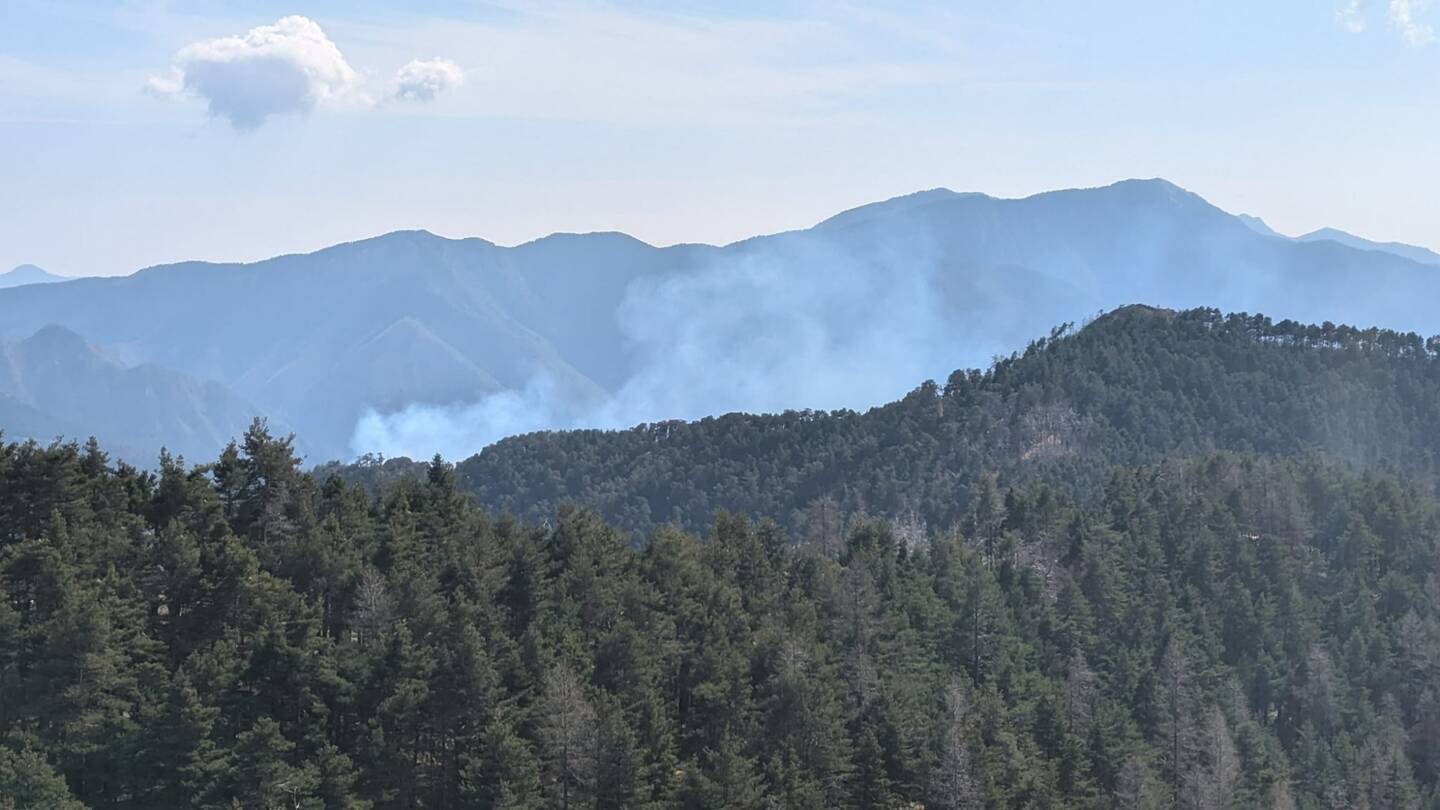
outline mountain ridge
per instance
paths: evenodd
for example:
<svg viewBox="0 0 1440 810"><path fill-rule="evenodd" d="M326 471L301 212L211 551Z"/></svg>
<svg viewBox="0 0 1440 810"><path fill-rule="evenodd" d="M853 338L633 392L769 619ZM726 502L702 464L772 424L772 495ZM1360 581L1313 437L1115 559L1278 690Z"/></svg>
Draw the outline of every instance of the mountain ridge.
<svg viewBox="0 0 1440 810"><path fill-rule="evenodd" d="M803 534L808 512L819 499L846 513L950 527L962 518L981 474L997 473L1003 485L1048 482L1082 498L1100 490L1112 468L1151 463L1168 456L1227 451L1298 457L1320 454L1363 468L1395 469L1440 483L1440 339L1373 328L1307 324L1210 309L1180 310L1136 304L1109 311L1081 327L1060 327L986 370L958 369L941 384L923 382L903 397L861 412L846 410L721 415L693 421L663 421L620 430L547 431L507 438L455 464L462 483L489 510L536 521L568 504L582 506L643 537L669 521L696 532L704 529L717 509L775 522ZM425 465L393 459L390 463L322 468L368 484L421 474Z"/></svg>
<svg viewBox="0 0 1440 810"><path fill-rule="evenodd" d="M409 229L252 263L188 262L154 266L127 276L18 287L0 292L0 337L20 339L51 323L62 324L124 364L150 363L220 385L310 439L317 461L367 452L464 455L517 430L633 424L731 411L863 407L900 394L913 382L1018 349L1056 323L1079 320L1135 300L1184 309L1204 305L1313 321L1381 323L1399 329L1440 332L1440 316L1423 302L1440 299L1440 280L1426 264L1329 240L1301 242L1258 233L1248 222L1163 179L1148 179L1006 199L937 188L849 209L803 230L757 236L722 246L686 244L657 247L620 233L555 234L507 247L476 237L455 239ZM373 415L378 432L361 436L360 423ZM405 419L405 412L424 417L424 431Z"/></svg>
<svg viewBox="0 0 1440 810"><path fill-rule="evenodd" d="M1326 227L1295 237L1296 241L1306 242L1315 241L1330 241L1359 249L1390 253L1424 264L1440 265L1440 255L1425 247L1398 242L1379 242L1362 238L1336 228Z"/></svg>
<svg viewBox="0 0 1440 810"><path fill-rule="evenodd" d="M25 436L45 441L63 436L71 439L98 438L131 463L149 467L160 446L189 458L203 458L242 432L261 412L218 383L204 381L149 363L126 365L90 343L82 336L60 325L49 324L22 340L0 341L0 427L11 440ZM138 424L127 415L136 412L146 415Z"/></svg>

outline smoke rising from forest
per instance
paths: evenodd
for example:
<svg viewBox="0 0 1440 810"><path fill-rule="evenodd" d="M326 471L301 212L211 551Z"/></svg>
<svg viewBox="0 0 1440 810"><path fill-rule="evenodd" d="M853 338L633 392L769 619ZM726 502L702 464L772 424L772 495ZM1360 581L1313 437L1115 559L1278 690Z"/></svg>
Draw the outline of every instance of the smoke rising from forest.
<svg viewBox="0 0 1440 810"><path fill-rule="evenodd" d="M668 419L692 419L735 411L772 412L788 409L862 409L897 398L926 379L942 380L956 368L983 367L1064 323L1079 323L1105 310L1136 303L1175 308L1206 306L1311 322L1367 323L1432 332L1439 327L1429 301L1440 292L1433 268L1368 242L1305 241L1263 232L1166 181L1149 180L1007 200L942 191L924 192L841 214L807 231L758 238L716 250L705 262L634 276L614 314L625 357L621 377L600 400L542 372L507 391L464 403L415 403L396 412L364 414L351 438L351 451L427 457L437 451L456 460L514 433L548 429L619 428Z"/></svg>
<svg viewBox="0 0 1440 810"><path fill-rule="evenodd" d="M760 249L740 252L694 272L633 282L615 316L631 352L633 372L603 404L583 408L563 401L552 378L537 374L521 390L500 392L471 403L440 405L417 403L393 413L366 412L356 426L352 450L423 458L438 451L449 459L463 458L506 436L538 430L585 428L615 429L666 419L692 419L735 411L766 412L804 408L865 408L897 397L924 379L943 376L960 364L983 364L997 351L1017 348L994 338L975 340L990 330L976 329L942 287L939 262L924 238L869 245L857 254L799 233Z"/></svg>

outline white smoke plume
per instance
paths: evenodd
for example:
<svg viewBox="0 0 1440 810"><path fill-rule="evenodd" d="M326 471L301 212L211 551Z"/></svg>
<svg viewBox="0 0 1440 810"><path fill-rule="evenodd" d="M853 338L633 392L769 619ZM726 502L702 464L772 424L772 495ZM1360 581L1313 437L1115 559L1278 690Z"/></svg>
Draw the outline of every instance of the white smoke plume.
<svg viewBox="0 0 1440 810"><path fill-rule="evenodd" d="M1001 324L982 324L985 312L966 312L963 297L947 289L924 236L916 233L887 247L871 243L845 250L798 233L784 237L778 246L725 259L694 273L632 284L616 316L634 359L634 371L604 404L574 413L554 400L555 387L539 376L519 391L503 392L460 406L413 405L393 414L368 413L357 425L352 450L424 458L438 451L450 459L465 458L504 436L544 429L619 428L668 419L691 419L734 411L772 412L793 408L864 408L902 395L921 381L950 373L958 362L984 363L1019 339Z"/></svg>
<svg viewBox="0 0 1440 810"><path fill-rule="evenodd" d="M391 457L402 456L425 459L437 452L449 459L463 458L506 436L567 425L573 421L558 411L554 384L547 376L537 375L522 390L498 392L474 403L437 406L415 403L398 412L383 414L372 409L365 412L357 422L350 444L357 454L369 452Z"/></svg>

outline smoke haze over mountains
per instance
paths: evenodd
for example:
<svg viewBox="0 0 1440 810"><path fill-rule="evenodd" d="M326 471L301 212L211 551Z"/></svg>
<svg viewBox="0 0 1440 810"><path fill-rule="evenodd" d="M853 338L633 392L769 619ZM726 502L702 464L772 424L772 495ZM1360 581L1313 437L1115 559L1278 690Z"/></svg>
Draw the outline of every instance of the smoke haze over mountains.
<svg viewBox="0 0 1440 810"><path fill-rule="evenodd" d="M584 427L611 428L745 410L864 408L896 398L924 379L942 379L956 368L984 366L1060 323L1075 322L1128 303L1265 312L1278 318L1375 324L1427 333L1440 331L1440 317L1428 303L1440 298L1440 273L1412 246L1275 234L1164 181L1152 180L1008 199L935 190L857 208L802 231L758 237L722 247L690 245L656 248L618 233L560 234L508 249L479 239L449 240L423 232L403 232L249 265L186 264L157 267L126 277L18 287L0 293L0 337L21 340L50 324L61 324L120 362L152 364L222 388L303 437L312 462L364 454L463 457L516 432ZM116 416L141 426L154 406ZM149 426L131 443L145 461Z"/></svg>
<svg viewBox="0 0 1440 810"><path fill-rule="evenodd" d="M963 339L963 325L947 321L937 259L925 243L875 245L869 255L857 258L822 238L803 233L784 236L774 247L717 256L691 274L640 278L630 284L615 315L632 371L610 398L579 410L558 401L555 381L542 371L520 388L491 394L474 403L451 405L412 404L395 414L365 413L350 446L355 453L420 456L434 451L455 459L507 436L539 429L615 428L668 419L691 419L739 410L768 412L797 408L864 408L906 390L918 380L948 373L956 359L977 363L1003 347L980 339Z"/></svg>
<svg viewBox="0 0 1440 810"><path fill-rule="evenodd" d="M1129 239L1107 260L1078 251L1086 234L1036 227L1036 238L989 246L980 238L967 244L927 219L946 204L961 208L1005 206L988 196L929 192L848 213L814 229L752 240L718 254L692 273L638 279L630 284L616 315L633 371L611 398L581 411L557 403L553 381L541 373L519 390L495 393L474 403L439 405L413 404L396 413L368 412L358 425L350 449L387 455L464 457L506 436L539 430L587 428L617 429L666 419L692 419L735 411L776 412L791 409L863 409L909 391L921 379L941 379L957 367L983 367L995 356L1017 350L1047 324L1080 320L1122 302L1125 287L1135 299L1188 307L1205 302L1206 287L1223 279L1219 293L1228 305L1293 315L1344 318L1336 301L1313 307L1272 294L1274 262L1254 256L1249 234L1230 227L1241 222L1166 184L1134 184L1123 190L1178 198L1201 222L1174 222L1164 205L1147 199L1115 218L1130 225ZM1350 236L1351 246L1370 251L1385 248ZM1201 274L1182 273L1201 250ZM1373 296L1361 295L1347 304L1352 311ZM1394 245L1412 259L1422 249ZM1082 211L1097 200L1075 200Z"/></svg>

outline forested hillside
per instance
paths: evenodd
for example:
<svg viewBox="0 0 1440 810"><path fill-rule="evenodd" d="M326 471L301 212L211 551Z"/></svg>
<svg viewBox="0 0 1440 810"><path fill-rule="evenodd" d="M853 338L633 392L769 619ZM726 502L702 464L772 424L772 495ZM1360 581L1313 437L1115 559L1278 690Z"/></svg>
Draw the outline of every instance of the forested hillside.
<svg viewBox="0 0 1440 810"><path fill-rule="evenodd" d="M986 371L956 371L944 385L925 384L900 401L865 412L790 412L774 415L734 414L697 421L648 424L630 430L537 433L505 440L458 464L462 483L488 508L540 520L567 502L586 505L617 525L643 534L668 521L701 531L718 508L771 518L798 533L832 522L831 515L858 512L949 527L963 514L984 471L998 474L1002 483L1044 480L1082 497L1094 494L1112 466L1147 463L1172 453L1190 454L1217 449L1294 456L1318 452L1359 465L1403 471L1433 482L1440 470L1440 340L1382 330L1273 321L1263 316L1225 315L1211 308L1177 312L1128 306L1077 330L1061 329ZM344 472L355 480L378 479L404 472L404 462L382 468L370 463Z"/></svg>
<svg viewBox="0 0 1440 810"><path fill-rule="evenodd" d="M796 545L778 527L720 516L701 539L664 528L638 551L627 534L584 512L566 511L537 526L488 517L456 489L454 469L439 463L370 501L360 488L302 473L289 445L256 428L214 465L190 469L167 459L156 476L111 464L98 447L3 445L0 454L0 804L8 807L397 808L1411 808L1440 806L1440 504L1399 477L1349 472L1325 462L1210 454L1117 472L1086 506L1042 484L989 493L960 516L964 531L921 532L858 520L832 546ZM1153 430L1182 430L1200 413L1177 408ZM984 379L926 403L987 396ZM1223 322L1189 316L1197 328L1224 329ZM1151 328L1133 319L1118 335ZM1216 392L1214 414L1232 406ZM1255 386L1271 378L1256 362Z"/></svg>

